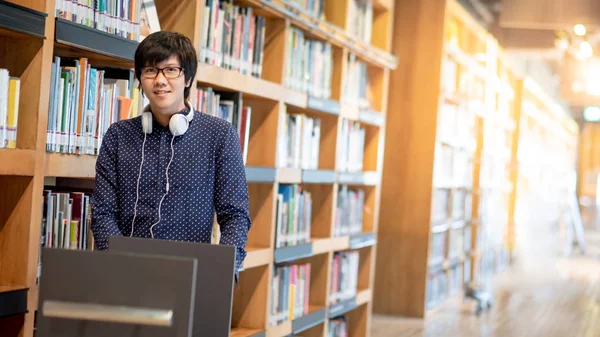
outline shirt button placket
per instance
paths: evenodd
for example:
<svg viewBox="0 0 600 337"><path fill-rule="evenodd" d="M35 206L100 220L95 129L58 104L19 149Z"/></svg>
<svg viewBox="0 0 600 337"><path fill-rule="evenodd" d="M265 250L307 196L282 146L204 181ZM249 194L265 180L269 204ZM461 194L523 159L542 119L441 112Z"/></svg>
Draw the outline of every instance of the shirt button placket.
<svg viewBox="0 0 600 337"><path fill-rule="evenodd" d="M168 162L170 158L170 136L169 132L165 129L161 127L159 153L158 155L159 167L158 175L159 173L159 178L157 179L159 184L159 191L158 198L156 201L157 212L158 210L158 206L163 196L166 192L166 182L167 184L166 175L166 170ZM166 219L165 215L167 208L165 204L168 198L165 197L162 204L161 209L161 221L155 227L154 233L159 233L161 225L165 223L163 219ZM169 181L171 181L171 177L169 177ZM158 217L157 219L154 221L158 221Z"/></svg>

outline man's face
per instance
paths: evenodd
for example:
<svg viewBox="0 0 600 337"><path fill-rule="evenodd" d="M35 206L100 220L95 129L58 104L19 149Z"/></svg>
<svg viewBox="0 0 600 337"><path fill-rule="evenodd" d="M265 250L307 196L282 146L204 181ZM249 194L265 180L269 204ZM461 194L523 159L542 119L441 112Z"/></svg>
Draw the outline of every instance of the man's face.
<svg viewBox="0 0 600 337"><path fill-rule="evenodd" d="M177 56L174 55L169 58L155 65L142 68L141 75L141 83L143 91L150 101L153 111L163 114L172 114L180 110L184 107L184 90L186 86L185 80L185 76Z"/></svg>

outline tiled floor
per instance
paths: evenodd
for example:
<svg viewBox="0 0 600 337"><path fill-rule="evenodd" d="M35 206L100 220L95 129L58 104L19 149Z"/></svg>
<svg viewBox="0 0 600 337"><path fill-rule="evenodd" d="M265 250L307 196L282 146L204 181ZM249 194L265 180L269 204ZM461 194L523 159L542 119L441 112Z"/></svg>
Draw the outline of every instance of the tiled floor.
<svg viewBox="0 0 600 337"><path fill-rule="evenodd" d="M523 259L502 274L498 276L494 285L495 304L492 310L477 317L473 314L473 302L464 302L460 295L450 300L434 311L424 320L415 320L385 317L374 315L372 325L371 337L502 337L600 337L600 234L596 232L586 232L588 250L584 257L576 251L571 257L553 256L534 254L527 259Z"/></svg>

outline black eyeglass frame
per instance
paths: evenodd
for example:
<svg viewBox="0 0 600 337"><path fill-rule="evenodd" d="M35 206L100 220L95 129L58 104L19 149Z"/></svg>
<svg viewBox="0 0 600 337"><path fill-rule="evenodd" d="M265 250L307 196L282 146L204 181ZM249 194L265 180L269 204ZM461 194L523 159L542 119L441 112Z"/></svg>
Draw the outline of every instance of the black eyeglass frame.
<svg viewBox="0 0 600 337"><path fill-rule="evenodd" d="M181 67L176 67L170 66L168 67L163 68L151 67L143 67L141 70L141 76L147 79L154 79L158 77L159 73L162 73L165 78L170 79L176 79L180 77L184 72L185 68ZM170 68L175 68L179 70L179 72L177 76L173 77L168 77L164 72L164 70ZM155 76L147 76L144 71L147 69L156 69L157 71Z"/></svg>

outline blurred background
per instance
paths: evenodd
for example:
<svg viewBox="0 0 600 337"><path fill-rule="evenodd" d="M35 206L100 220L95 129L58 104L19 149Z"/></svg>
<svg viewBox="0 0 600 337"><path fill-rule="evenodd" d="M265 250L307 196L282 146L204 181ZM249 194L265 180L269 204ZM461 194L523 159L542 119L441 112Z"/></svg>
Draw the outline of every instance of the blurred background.
<svg viewBox="0 0 600 337"><path fill-rule="evenodd" d="M424 143L433 137L431 213L427 230L413 224L423 218L415 216L399 227L393 219L401 214L384 205L400 207L415 198L429 199L424 193L416 192L423 182L408 183L409 178L390 187L392 152L386 148L380 238L395 236L379 244L374 310L373 334L379 336L600 336L600 290L597 282L600 275L600 212L600 0L465 0L449 1L396 1L393 52L398 53L400 67L391 74L389 110L397 108L409 113L393 123L404 136L387 136L387 141ZM421 169L429 167L428 161L416 149L401 151L405 160L421 162ZM385 265L395 258L401 259L402 270L389 277ZM426 299L422 304L409 293L423 286ZM422 244L412 243L420 237L427 241L427 259L419 249ZM391 248L399 242L412 247L410 252ZM426 88L428 82L439 78L441 88ZM416 267L415 260L426 259L426 268ZM491 308L478 308L489 299L494 299ZM424 126L430 120L438 126L434 131ZM408 185L412 187L411 193L395 192ZM421 117L429 112L436 112L435 118ZM440 59L439 71L431 64ZM392 293L403 299L397 302Z"/></svg>

